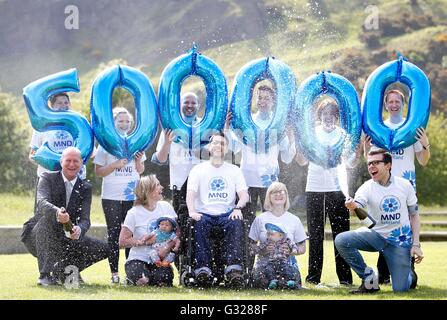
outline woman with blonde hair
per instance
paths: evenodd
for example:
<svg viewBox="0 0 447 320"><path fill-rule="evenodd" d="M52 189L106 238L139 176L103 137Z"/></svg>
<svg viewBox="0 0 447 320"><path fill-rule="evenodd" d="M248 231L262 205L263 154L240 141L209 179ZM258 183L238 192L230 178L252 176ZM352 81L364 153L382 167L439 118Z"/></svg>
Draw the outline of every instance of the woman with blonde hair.
<svg viewBox="0 0 447 320"><path fill-rule="evenodd" d="M304 254L306 249L305 241L307 238L303 225L298 217L287 211L290 206L290 202L286 186L280 182L273 182L267 190L264 205L266 211L256 217L250 229L249 236L251 242L250 246L256 251L255 247L262 247L263 252L259 252L259 254L253 274L253 278L255 286L272 289L278 286L287 287L291 289L297 289L301 288L301 278L297 262L294 254ZM271 264L279 259L274 260L267 258L274 253L275 249L274 243L262 246L271 239L268 239L268 226L273 224L279 228L285 235L297 250L292 250L290 245L285 242L280 249L280 254L286 259L287 267L284 275L280 274L272 274L269 270L276 269ZM291 273L294 279L286 279L285 275Z"/></svg>
<svg viewBox="0 0 447 320"><path fill-rule="evenodd" d="M156 241L156 236L152 231L157 228L157 220L162 217L167 217L176 221L177 216L171 205L167 201L162 201L163 197L162 194L163 188L155 175L142 176L135 189L135 200L134 207L128 211L126 218L123 224L119 238L119 243L121 247L130 248L130 252L125 265L127 279L130 283L140 286L147 285L168 286L172 286L173 276L173 271L171 266L156 266L150 259L150 253L151 247ZM160 258L166 257L174 247L176 243L171 240L166 246L159 249L159 254Z"/></svg>
<svg viewBox="0 0 447 320"><path fill-rule="evenodd" d="M118 271L119 259L119 247L118 240L120 231L128 210L132 208L133 202L135 198L133 191L140 176L144 170L144 161L147 159L143 151L136 154L135 158L130 161L126 159L119 159L109 153L100 145L94 160L96 175L103 178L101 198L102 198L102 205L106 221L108 236L108 242L111 253L109 257L109 265L111 272L111 282L116 284L120 282ZM123 135L127 135L131 130L133 118L129 111L125 108L121 107L116 107L112 110L116 130ZM129 252L128 248L125 253L127 259Z"/></svg>

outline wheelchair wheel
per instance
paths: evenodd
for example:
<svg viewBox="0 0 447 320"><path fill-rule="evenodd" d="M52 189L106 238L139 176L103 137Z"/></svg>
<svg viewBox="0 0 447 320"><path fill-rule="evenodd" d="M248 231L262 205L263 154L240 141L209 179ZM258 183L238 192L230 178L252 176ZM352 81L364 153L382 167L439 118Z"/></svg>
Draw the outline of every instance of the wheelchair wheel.
<svg viewBox="0 0 447 320"><path fill-rule="evenodd" d="M181 285L185 287L190 287L194 286L196 282L194 273L193 273L186 270L181 274L180 281Z"/></svg>

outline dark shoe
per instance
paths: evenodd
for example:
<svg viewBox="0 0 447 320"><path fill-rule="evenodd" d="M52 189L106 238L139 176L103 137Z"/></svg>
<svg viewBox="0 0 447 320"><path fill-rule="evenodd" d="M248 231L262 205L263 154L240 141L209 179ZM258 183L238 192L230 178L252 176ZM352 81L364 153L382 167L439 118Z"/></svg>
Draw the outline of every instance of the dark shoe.
<svg viewBox="0 0 447 320"><path fill-rule="evenodd" d="M53 276L49 275L50 276L45 276L38 279L37 284L37 285L44 286L54 286L58 285L58 282Z"/></svg>
<svg viewBox="0 0 447 320"><path fill-rule="evenodd" d="M361 286L357 289L349 292L352 294L369 294L374 293L380 291L380 288L369 288L371 289L366 288L365 283L364 284L363 280Z"/></svg>
<svg viewBox="0 0 447 320"><path fill-rule="evenodd" d="M417 285L418 279L418 277L415 271L414 261L414 257L411 262L411 268L412 278L412 282L410 286L410 289L415 289Z"/></svg>
<svg viewBox="0 0 447 320"><path fill-rule="evenodd" d="M211 287L213 282L213 278L211 272L207 270L203 269L197 273L196 278L198 287L206 288Z"/></svg>
<svg viewBox="0 0 447 320"><path fill-rule="evenodd" d="M245 283L243 275L240 271L234 270L226 274L226 286L229 288L235 289L239 289L244 287Z"/></svg>
<svg viewBox="0 0 447 320"><path fill-rule="evenodd" d="M382 285L387 285L391 283L389 275L388 277L381 277L379 273L378 283Z"/></svg>

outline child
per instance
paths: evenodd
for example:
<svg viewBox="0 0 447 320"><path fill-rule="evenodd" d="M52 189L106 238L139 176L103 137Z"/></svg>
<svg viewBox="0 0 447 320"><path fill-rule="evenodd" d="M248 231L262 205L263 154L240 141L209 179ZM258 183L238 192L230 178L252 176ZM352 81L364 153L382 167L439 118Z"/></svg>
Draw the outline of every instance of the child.
<svg viewBox="0 0 447 320"><path fill-rule="evenodd" d="M169 267L174 260L175 254L171 251L162 261L158 253L159 248L167 245L171 241L175 241L175 246L172 251L178 251L180 245L180 241L176 234L177 224L173 218L169 217L160 217L156 222L156 228L150 233L156 236L156 242L150 246L149 251L150 262L155 264L158 267Z"/></svg>
<svg viewBox="0 0 447 320"><path fill-rule="evenodd" d="M266 223L265 228L267 232L267 236L266 241L257 244L254 250L258 255L259 262L264 265L263 276L266 281L268 281L268 289L275 289L279 286L284 286L291 289L300 288L301 284L296 281L295 271L289 261L290 256L299 254L299 248L293 241L288 238L286 232L281 227L281 226L270 223Z"/></svg>

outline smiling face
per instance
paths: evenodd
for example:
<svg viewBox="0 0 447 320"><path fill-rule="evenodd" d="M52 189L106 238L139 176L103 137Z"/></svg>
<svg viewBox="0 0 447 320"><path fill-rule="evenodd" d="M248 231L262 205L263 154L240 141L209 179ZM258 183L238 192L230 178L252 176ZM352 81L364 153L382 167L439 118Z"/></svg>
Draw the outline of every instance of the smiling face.
<svg viewBox="0 0 447 320"><path fill-rule="evenodd" d="M115 126L120 133L123 134L127 134L130 130L132 122L129 114L124 112L120 113L115 117Z"/></svg>
<svg viewBox="0 0 447 320"><path fill-rule="evenodd" d="M70 109L71 107L70 101L67 97L63 95L58 95L60 96L57 96L51 106L52 106L52 109L58 111L65 111Z"/></svg>
<svg viewBox="0 0 447 320"><path fill-rule="evenodd" d="M276 190L270 193L270 200L273 207L284 207L287 200L287 191L284 189L279 189L281 190Z"/></svg>
<svg viewBox="0 0 447 320"><path fill-rule="evenodd" d="M160 183L158 179L156 179L155 182L155 188L149 194L149 198L153 201L159 201L163 199L163 195L162 194L163 190L163 186Z"/></svg>
<svg viewBox="0 0 447 320"><path fill-rule="evenodd" d="M182 98L181 105L181 111L184 117L193 117L196 115L198 107L198 103L197 98L194 94L190 93L189 94L185 94Z"/></svg>
<svg viewBox="0 0 447 320"><path fill-rule="evenodd" d="M402 112L403 103L402 98L399 94L394 92L390 92L386 97L385 105L386 111L387 109L390 114L390 116L396 116L401 114Z"/></svg>
<svg viewBox="0 0 447 320"><path fill-rule="evenodd" d="M68 180L72 180L76 177L80 170L83 163L80 151L78 149L74 148L67 148L62 154L61 160L60 161L62 169L62 172L64 175Z"/></svg>
<svg viewBox="0 0 447 320"><path fill-rule="evenodd" d="M382 184L387 182L388 180L390 175L391 163L385 163L383 159L383 154L378 154L374 155L368 155L367 161L368 165L368 171L371 177L375 182L382 183Z"/></svg>
<svg viewBox="0 0 447 320"><path fill-rule="evenodd" d="M208 148L210 153L210 157L212 158L219 159L223 159L227 151L228 146L226 138L222 136L218 135L213 135L209 144Z"/></svg>
<svg viewBox="0 0 447 320"><path fill-rule="evenodd" d="M266 90L258 90L257 103L258 110L263 113L269 113L272 109L274 105L274 97L272 93L270 91Z"/></svg>

